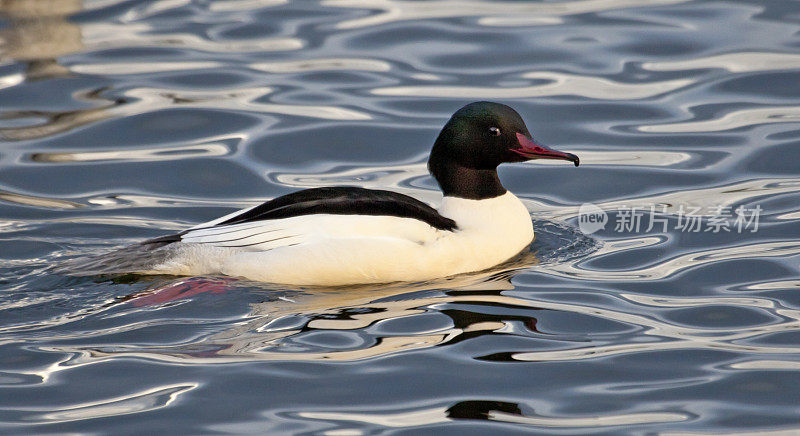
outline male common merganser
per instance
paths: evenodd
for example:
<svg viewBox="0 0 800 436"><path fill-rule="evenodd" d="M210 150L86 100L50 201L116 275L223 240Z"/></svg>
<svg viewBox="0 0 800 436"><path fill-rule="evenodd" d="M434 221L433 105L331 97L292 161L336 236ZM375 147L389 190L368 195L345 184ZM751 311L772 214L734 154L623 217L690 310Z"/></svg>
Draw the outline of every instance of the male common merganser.
<svg viewBox="0 0 800 436"><path fill-rule="evenodd" d="M579 158L573 154L553 150L534 142L521 116L509 106L490 102L475 102L462 107L448 121L434 143L427 167L445 195L438 210L412 197L394 192L353 187L322 187L298 191L193 227L177 234L151 239L111 254L110 258L127 259L113 269L146 274L211 275L219 274L281 284L325 286L424 280L483 270L504 262L527 248L534 238L531 216L521 201L505 189L498 178L497 167L503 163L523 162L534 159L563 159L579 165ZM149 259L130 260L133 246L138 253L149 253ZM108 268L94 268L102 272L110 272Z"/></svg>

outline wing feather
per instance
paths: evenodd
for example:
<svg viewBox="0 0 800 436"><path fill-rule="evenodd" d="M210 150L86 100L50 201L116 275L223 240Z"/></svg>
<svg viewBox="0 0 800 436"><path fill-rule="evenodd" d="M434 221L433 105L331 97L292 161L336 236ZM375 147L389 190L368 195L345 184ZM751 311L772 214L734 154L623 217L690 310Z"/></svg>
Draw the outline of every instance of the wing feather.
<svg viewBox="0 0 800 436"><path fill-rule="evenodd" d="M318 241L328 241L332 239L373 238L395 238L421 243L436 237L439 232L449 232L457 229L454 221L441 215L430 206L409 196L389 191L375 190L353 187L328 187L309 189L282 196L259 205L241 210L193 227L183 232L145 241L144 245L163 246L177 241L212 246L238 248L249 250L269 250L280 247Z"/></svg>
<svg viewBox="0 0 800 436"><path fill-rule="evenodd" d="M317 214L390 216L420 220L437 229L450 231L456 229L456 222L443 216L430 206L412 197L391 191L367 189L356 187L324 187L303 190L282 196L253 207L226 216L210 222L202 226L220 226Z"/></svg>
<svg viewBox="0 0 800 436"><path fill-rule="evenodd" d="M347 239L393 238L420 243L436 239L441 231L419 220L389 216L315 214L279 219L190 230L180 236L182 242L222 247L239 248L256 251L264 251L291 245Z"/></svg>
<svg viewBox="0 0 800 436"><path fill-rule="evenodd" d="M253 209L261 205L256 205L233 212L213 220L199 224L186 230L193 230L208 227L212 227L246 213Z"/></svg>

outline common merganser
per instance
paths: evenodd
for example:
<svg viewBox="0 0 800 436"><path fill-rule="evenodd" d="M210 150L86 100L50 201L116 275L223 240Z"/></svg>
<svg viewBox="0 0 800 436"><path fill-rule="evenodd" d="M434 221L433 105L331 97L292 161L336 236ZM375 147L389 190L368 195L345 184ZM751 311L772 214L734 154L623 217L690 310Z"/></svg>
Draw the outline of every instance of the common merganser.
<svg viewBox="0 0 800 436"><path fill-rule="evenodd" d="M537 159L563 159L579 165L579 158L573 154L553 150L535 142L520 115L508 106L490 102L474 102L459 109L444 126L433 146L427 167L445 195L438 210L412 197L394 192L353 187L322 187L298 191L193 227L179 233L148 240L99 259L106 267L93 262L94 272L131 272L147 274L197 275L225 275L279 284L327 286L426 280L487 269L511 258L526 248L534 239L531 216L521 201L502 186L497 173L498 165Z"/></svg>

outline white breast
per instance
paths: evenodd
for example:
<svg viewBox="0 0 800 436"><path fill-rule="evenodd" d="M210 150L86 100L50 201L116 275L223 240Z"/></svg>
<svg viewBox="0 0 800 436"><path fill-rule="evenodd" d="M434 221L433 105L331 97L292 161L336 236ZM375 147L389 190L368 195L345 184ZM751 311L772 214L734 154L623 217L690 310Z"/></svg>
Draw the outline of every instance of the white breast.
<svg viewBox="0 0 800 436"><path fill-rule="evenodd" d="M523 203L510 192L492 199L472 200L445 196L439 211L443 215L458 222L459 229L447 243L455 247L447 249L452 253L456 250L465 254L456 257L464 257L463 272L484 269L505 261L517 254L530 244L534 237L533 227L530 215Z"/></svg>
<svg viewBox="0 0 800 436"><path fill-rule="evenodd" d="M495 198L482 200L473 200L445 197L439 210L441 214L456 221L458 229L454 231L439 230L420 220L387 216L317 214L210 228L200 225L190 230L174 248L175 252L170 259L148 272L189 275L224 274L267 282L303 285L335 285L425 280L485 269L509 259L524 249L533 240L533 230L529 212L511 192Z"/></svg>

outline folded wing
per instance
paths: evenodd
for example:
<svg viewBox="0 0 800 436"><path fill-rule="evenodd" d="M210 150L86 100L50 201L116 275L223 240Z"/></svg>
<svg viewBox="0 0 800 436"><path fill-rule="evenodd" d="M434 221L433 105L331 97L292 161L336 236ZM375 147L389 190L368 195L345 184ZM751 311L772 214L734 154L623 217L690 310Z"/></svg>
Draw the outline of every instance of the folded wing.
<svg viewBox="0 0 800 436"><path fill-rule="evenodd" d="M344 238L398 238L423 243L437 237L438 232L451 232L457 227L454 221L443 216L427 204L408 196L389 191L375 190L353 187L327 187L299 191L191 228L182 233L149 240L143 244L156 244L160 246L176 242L192 243L259 251L329 239Z"/></svg>

